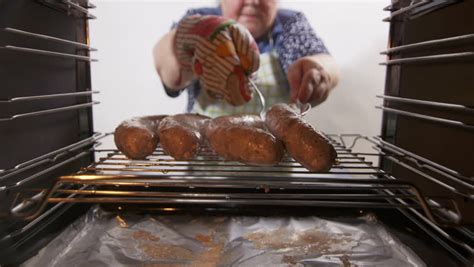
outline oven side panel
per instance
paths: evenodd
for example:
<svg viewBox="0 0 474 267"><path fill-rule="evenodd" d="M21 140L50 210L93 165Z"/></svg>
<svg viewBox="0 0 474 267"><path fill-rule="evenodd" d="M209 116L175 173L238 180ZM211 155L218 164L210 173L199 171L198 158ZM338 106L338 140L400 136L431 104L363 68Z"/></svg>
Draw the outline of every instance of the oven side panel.
<svg viewBox="0 0 474 267"><path fill-rule="evenodd" d="M449 108L433 108L428 106L384 100L384 106L399 110L463 123L469 127L459 126L397 114L385 112L382 130L383 139L404 149L453 170L466 177L474 177L474 120L473 113ZM414 62L388 65L385 95L411 99L421 100L460 105L472 109L474 105L474 57L469 56L452 59ZM461 1L421 16L411 18L407 16L391 21L390 42L391 47L474 34L474 1ZM425 195L440 196L440 202L443 197L455 199L461 209L467 209L473 204L461 197L454 196L453 191L439 185L411 171L392 162L385 160L382 164L384 170L403 180L414 182ZM474 38L464 41L441 44L419 49L409 49L389 55L387 60L403 59L448 54L474 52ZM448 185L453 187L455 192L460 188L459 183L447 181ZM473 212L468 212L464 214L466 221L473 221Z"/></svg>
<svg viewBox="0 0 474 267"><path fill-rule="evenodd" d="M91 121L92 109L71 110L43 115L21 118L0 122L0 148L4 152L0 154L0 169L10 169L16 165L73 143L92 135L93 130ZM87 91L91 90L89 62L57 57L0 49L0 78L1 84L0 99L9 99L17 97L46 95ZM87 20L73 17L64 12L47 7L38 2L28 0L0 1L0 29L8 27L83 43L87 43ZM10 117L20 114L75 105L91 101L89 96L28 101L0 105L0 111L1 117ZM90 52L75 47L3 31L0 31L0 46L15 46L81 55L86 55Z"/></svg>
<svg viewBox="0 0 474 267"><path fill-rule="evenodd" d="M0 0L0 152L0 219L0 265L18 263L32 255L53 237L53 233L81 214L73 205L62 205L51 212L31 229L24 228L29 222L11 215L11 207L16 204L15 199L25 196L31 196L50 187L60 175L73 173L95 161L93 153L88 151L91 146L84 146L79 149L65 150L31 164L18 165L67 147L93 136L91 80L90 75L90 61L14 50L8 48L19 47L65 54L89 57L90 51L74 45L13 32L7 28L53 37L88 45L88 20L75 11L68 12L64 5L53 6L46 3L62 1L24 0ZM58 94L68 94L64 97L31 99L24 101L10 101L19 97L38 97ZM68 220L53 220L62 213L68 213ZM74 1L85 7L87 1ZM60 111L48 112L59 108L66 108ZM87 92L80 95L70 95L79 92ZM70 108L84 104L86 107ZM84 153L81 157L73 158L80 153ZM51 210L51 204L45 210Z"/></svg>

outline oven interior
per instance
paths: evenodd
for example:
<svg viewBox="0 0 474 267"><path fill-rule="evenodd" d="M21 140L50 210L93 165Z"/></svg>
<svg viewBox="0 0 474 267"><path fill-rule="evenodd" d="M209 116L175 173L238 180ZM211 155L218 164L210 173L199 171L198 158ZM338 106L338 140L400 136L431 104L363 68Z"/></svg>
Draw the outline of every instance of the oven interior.
<svg viewBox="0 0 474 267"><path fill-rule="evenodd" d="M90 70L96 49L89 46L88 19L97 19L91 14L96 6L84 0L0 0L0 79L2 88L0 94L0 180L0 264L7 266L20 264L33 256L65 228L89 210L92 204L100 204L103 209L119 214L194 214L202 216L231 215L262 216L323 216L327 218L373 214L399 239L408 246L429 266L471 266L473 262L474 182L474 90L474 63L474 2L441 0L394 1L386 7L390 29L389 48L382 53L387 55L387 70L385 94L378 96L382 102L377 108L384 111L380 136L370 137L357 134L325 134L338 152L337 164L327 173L310 173L289 157L276 167L255 167L224 161L208 149L204 149L196 160L185 162L175 161L158 148L153 155L142 161L130 160L113 147L103 147L100 142L113 137L113 133L94 133L92 116L95 91L91 87ZM374 152L360 152L356 149L362 143L369 144Z"/></svg>

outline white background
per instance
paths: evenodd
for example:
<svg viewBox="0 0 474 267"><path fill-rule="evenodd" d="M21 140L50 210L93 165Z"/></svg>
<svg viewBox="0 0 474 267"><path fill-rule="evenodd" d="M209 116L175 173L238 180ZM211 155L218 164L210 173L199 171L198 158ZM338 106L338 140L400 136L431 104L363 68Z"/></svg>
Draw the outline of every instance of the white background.
<svg viewBox="0 0 474 267"><path fill-rule="evenodd" d="M95 131L110 132L124 119L136 116L154 114L171 114L183 112L186 106L187 94L174 99L167 97L153 68L152 48L162 35L168 31L173 21L177 20L184 14L186 9L193 7L215 6L218 1L212 0L185 1L131 0L127 1L107 0L95 0L97 8L90 11L99 18L90 22L91 45L100 51L94 52L93 57L101 61L92 64L92 79L93 89L102 92L94 97L102 103L94 108ZM380 133L381 112L373 107L378 103L374 95L383 93L385 68L377 64L386 59L378 53L386 49L388 34L388 24L381 21L388 14L382 10L390 1L376 0L316 0L298 1L280 0L280 7L303 11L317 32L323 39L332 54L339 63L342 73L342 80L326 102L315 108L307 115L307 119L316 127L328 133L358 133L372 136Z"/></svg>

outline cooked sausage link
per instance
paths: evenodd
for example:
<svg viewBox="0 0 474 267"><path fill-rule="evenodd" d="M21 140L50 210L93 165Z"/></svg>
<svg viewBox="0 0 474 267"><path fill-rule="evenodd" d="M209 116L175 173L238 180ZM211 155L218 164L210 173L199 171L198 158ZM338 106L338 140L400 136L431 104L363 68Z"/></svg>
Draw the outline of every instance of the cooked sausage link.
<svg viewBox="0 0 474 267"><path fill-rule="evenodd" d="M285 147L291 156L309 170L316 172L326 172L331 168L335 161L337 154L333 146L316 130L307 122L306 122L298 112L287 104L276 104L269 109L266 114L265 122L269 130L280 140L284 143Z"/></svg>
<svg viewBox="0 0 474 267"><path fill-rule="evenodd" d="M160 115L156 116L152 116L138 117L123 121L115 130L114 139L116 145L119 150L129 158L138 160L143 159L152 154L155 150L159 141L159 137L157 132L158 126L161 120L167 116L164 115Z"/></svg>
<svg viewBox="0 0 474 267"><path fill-rule="evenodd" d="M247 115L241 116L223 116L207 121L204 127L204 134L211 148L214 152L228 160L236 161L248 164L257 165L275 165L279 163L283 157L284 151L282 143L266 130L264 124L258 116Z"/></svg>
<svg viewBox="0 0 474 267"><path fill-rule="evenodd" d="M192 159L196 156L200 149L202 141L202 136L200 131L203 123L210 118L208 117L197 114L179 114L177 115L169 116L161 121L159 127L160 143L165 152L177 160L188 160Z"/></svg>

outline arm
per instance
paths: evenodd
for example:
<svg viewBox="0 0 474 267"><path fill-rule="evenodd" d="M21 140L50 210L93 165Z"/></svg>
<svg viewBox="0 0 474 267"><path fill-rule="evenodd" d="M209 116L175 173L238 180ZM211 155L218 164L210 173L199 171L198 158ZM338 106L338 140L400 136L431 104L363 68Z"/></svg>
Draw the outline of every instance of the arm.
<svg viewBox="0 0 474 267"><path fill-rule="evenodd" d="M299 12L283 11L281 18L283 31L279 40L281 45L277 50L279 53L282 66L287 73L288 80L290 87L290 101L295 102L298 98L302 103L310 102L313 106L322 103L328 96L331 90L337 85L340 75L339 69L334 59L329 53L321 38L317 35L305 16Z"/></svg>
<svg viewBox="0 0 474 267"><path fill-rule="evenodd" d="M181 68L176 56L176 53L174 47L174 41L176 33L175 28L168 33L162 37L158 43L154 46L153 51L153 56L154 60L155 68L163 83L170 91L175 91L177 92L189 86L193 78L193 74L192 71L187 71Z"/></svg>

